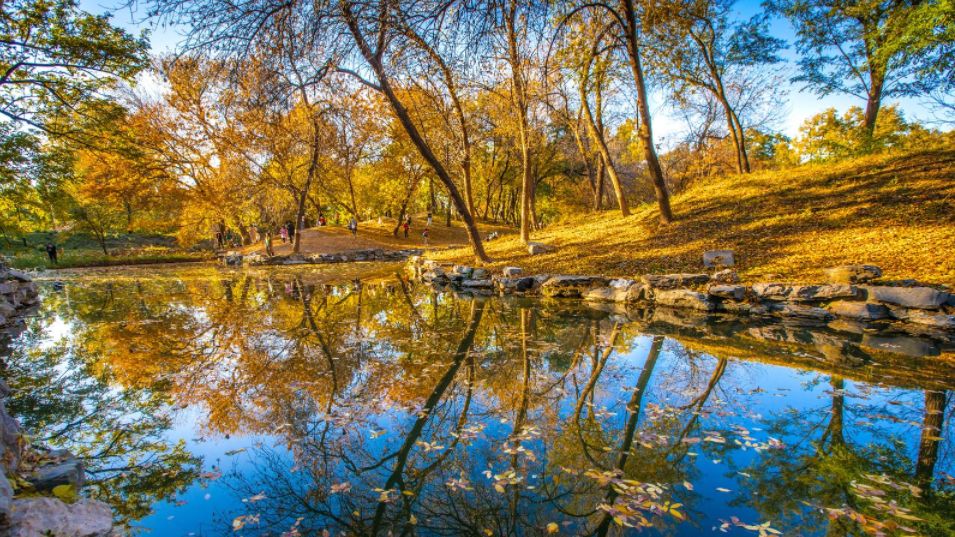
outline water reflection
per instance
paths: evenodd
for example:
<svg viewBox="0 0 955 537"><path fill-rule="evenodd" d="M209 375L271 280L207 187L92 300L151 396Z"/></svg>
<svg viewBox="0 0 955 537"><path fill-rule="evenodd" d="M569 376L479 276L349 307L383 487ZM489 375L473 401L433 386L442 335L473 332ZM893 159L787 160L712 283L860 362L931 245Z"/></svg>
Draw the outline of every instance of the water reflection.
<svg viewBox="0 0 955 537"><path fill-rule="evenodd" d="M754 326L666 311L597 311L572 301L548 303L436 293L389 274L358 280L314 272L253 273L196 270L72 281L59 293L48 286L43 312L6 358L4 374L18 393L12 407L45 442L69 446L88 460L97 495L115 505L124 521L160 534L346 535L617 535L641 528L653 534L689 535L722 530L736 534L863 535L951 535L954 510L950 419L955 371L951 350L927 341L833 332L799 325Z"/></svg>

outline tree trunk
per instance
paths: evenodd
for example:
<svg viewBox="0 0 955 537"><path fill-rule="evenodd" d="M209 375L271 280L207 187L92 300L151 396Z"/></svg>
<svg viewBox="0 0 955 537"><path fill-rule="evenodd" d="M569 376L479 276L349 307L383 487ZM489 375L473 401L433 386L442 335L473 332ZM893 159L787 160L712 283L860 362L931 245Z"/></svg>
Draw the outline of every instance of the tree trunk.
<svg viewBox="0 0 955 537"><path fill-rule="evenodd" d="M623 191L621 183L608 148L602 134L598 129L586 98L585 88L582 87L580 92L581 98L581 106L584 110L585 118L588 129L598 148L602 164L601 171L605 171L610 177L611 182L618 205L623 216L629 216L630 213L627 201Z"/></svg>
<svg viewBox="0 0 955 537"><path fill-rule="evenodd" d="M921 487L926 488L930 487L933 480L934 472L936 466L944 421L944 412L946 404L946 393L942 391L925 391L924 415L915 472L916 480Z"/></svg>
<svg viewBox="0 0 955 537"><path fill-rule="evenodd" d="M640 57L640 51L637 38L636 8L632 0L622 0L626 24L624 28L625 38L629 61L637 91L637 107L639 119L639 126L638 135L641 141L648 170L654 187L655 195L659 207L661 223L667 224L673 221L673 213L670 205L669 194L662 169L656 151L653 140L647 92Z"/></svg>
<svg viewBox="0 0 955 537"><path fill-rule="evenodd" d="M605 168L602 159L598 158L597 161L597 172L595 180L596 182L596 189L594 193L594 211L602 211L602 203L604 195L604 184Z"/></svg>
<svg viewBox="0 0 955 537"><path fill-rule="evenodd" d="M884 77L880 71L873 70L870 76L870 91L868 92L864 119L864 126L867 144L871 144L873 139L879 111L880 111L883 86L884 86Z"/></svg>
<svg viewBox="0 0 955 537"><path fill-rule="evenodd" d="M419 152L448 190L449 196L463 218L465 227L475 257L484 262L489 262L490 259L484 250L480 236L474 220L451 177L420 133L414 123L409 113L392 88L390 79L385 71L379 55L372 51L362 35L349 3L343 2L342 7L348 26L363 56L367 61L379 83L380 91L384 94L397 118ZM379 24L387 24L383 19Z"/></svg>

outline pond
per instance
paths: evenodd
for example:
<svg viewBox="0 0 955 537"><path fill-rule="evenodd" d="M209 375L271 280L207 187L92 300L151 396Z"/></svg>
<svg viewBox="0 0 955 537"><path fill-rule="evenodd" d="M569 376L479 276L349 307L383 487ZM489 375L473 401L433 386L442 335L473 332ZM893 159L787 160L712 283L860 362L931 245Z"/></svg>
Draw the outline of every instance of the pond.
<svg viewBox="0 0 955 537"><path fill-rule="evenodd" d="M952 427L955 354L936 342L909 337L890 338L802 325L746 324L726 319L695 319L664 311L630 314L589 308L581 302L470 296L438 292L400 278L398 265L339 265L327 268L232 271L204 266L85 271L42 282L43 310L3 352L3 375L16 393L9 407L38 441L71 449L87 462L88 493L113 505L118 519L136 532L158 535L617 535L641 532L647 535L952 535L955 510Z"/></svg>

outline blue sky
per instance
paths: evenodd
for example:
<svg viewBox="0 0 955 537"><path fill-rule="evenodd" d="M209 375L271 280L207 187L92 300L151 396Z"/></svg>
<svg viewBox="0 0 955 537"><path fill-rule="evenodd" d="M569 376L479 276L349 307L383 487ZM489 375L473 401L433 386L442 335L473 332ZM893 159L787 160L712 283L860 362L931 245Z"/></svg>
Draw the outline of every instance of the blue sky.
<svg viewBox="0 0 955 537"><path fill-rule="evenodd" d="M853 105L864 106L864 102L855 97L844 95L834 95L822 97L803 89L797 84L789 84L787 100L781 104L780 120L776 128L789 136L796 135L799 127L806 119L830 107L843 111ZM83 9L95 14L112 13L115 23L137 33L144 29L150 29L153 53L161 53L175 50L182 37L174 28L157 27L151 23L141 23L145 15L145 9L132 10L121 7L125 0L80 0ZM681 119L667 107L664 96L658 93L652 100L655 136L662 147L670 146L686 128ZM898 103L907 119L933 122L932 109L913 99L888 100L884 105ZM771 32L788 43L793 44L794 32L792 27L786 20L778 18L772 21ZM741 17L748 18L762 11L761 0L740 0L735 6ZM791 45L783 54L790 72L795 72L797 55Z"/></svg>

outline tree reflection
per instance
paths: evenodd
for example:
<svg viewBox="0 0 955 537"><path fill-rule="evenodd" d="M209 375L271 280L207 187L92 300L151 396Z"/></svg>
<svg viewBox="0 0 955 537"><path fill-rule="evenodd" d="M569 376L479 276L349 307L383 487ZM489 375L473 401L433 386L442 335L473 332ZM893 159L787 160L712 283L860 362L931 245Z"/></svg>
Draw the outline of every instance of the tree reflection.
<svg viewBox="0 0 955 537"><path fill-rule="evenodd" d="M924 409L916 411L905 402L922 392L891 391L892 406L870 367L864 371L869 384L854 383L852 366L838 360L826 374L825 406L814 405L806 398L824 387L809 382L792 400L782 391L783 409L765 416L758 411L771 395L759 384L764 362L803 361L808 352L785 333L786 344L773 348L705 325L666 332L569 302L546 305L523 298L494 299L438 292L398 277L333 283L305 272L282 273L223 272L214 277L106 282L68 288L47 300L47 317L9 359L7 375L20 380L16 411L49 441L71 446L89 460L100 496L117 505L128 520L142 517L157 498L171 498L197 477L199 463L183 445L163 441L178 408L200 409L196 432L205 440L253 434L270 440L249 449L249 465L239 465L222 482L234 491L237 522L244 534L343 532L352 535L529 535L554 533L605 536L650 526L665 534L714 525L712 492L692 487L727 468L738 486L733 505L790 533L850 535L911 514L910 527L940 536L953 507L951 483L943 479L949 399L937 380L924 390ZM61 342L43 342L39 329L55 320L71 327ZM735 358L740 349L772 349L772 354ZM919 426L918 441L905 442L907 423ZM873 502L878 496L896 502L890 514ZM911 382L919 376L896 372L883 378ZM774 365L776 374L795 375Z"/></svg>

